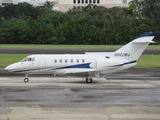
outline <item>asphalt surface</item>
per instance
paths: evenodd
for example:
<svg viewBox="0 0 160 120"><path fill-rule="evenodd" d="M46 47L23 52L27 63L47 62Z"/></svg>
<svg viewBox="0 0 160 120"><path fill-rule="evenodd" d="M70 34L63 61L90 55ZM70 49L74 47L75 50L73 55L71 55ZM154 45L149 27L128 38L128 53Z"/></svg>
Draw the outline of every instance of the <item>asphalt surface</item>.
<svg viewBox="0 0 160 120"><path fill-rule="evenodd" d="M4 77L0 77L0 120L64 120L159 120L160 116L160 77L154 78L153 80L151 76L145 76L154 72L150 70L140 75L139 74L135 74L131 77L124 79L113 79L109 80L103 79L97 79L95 78L92 84L87 84L83 79L79 78L57 78L50 76L46 77L32 76L31 75L29 84L24 83L22 77L12 76ZM135 76L141 78L140 81L134 77ZM120 75L125 75L124 73Z"/></svg>
<svg viewBox="0 0 160 120"><path fill-rule="evenodd" d="M16 49L18 48L14 49L4 48L0 48L0 54L84 54L86 52L112 52L116 50L118 49ZM160 50L155 49L151 50L151 49L149 50L145 50L143 54L160 54Z"/></svg>

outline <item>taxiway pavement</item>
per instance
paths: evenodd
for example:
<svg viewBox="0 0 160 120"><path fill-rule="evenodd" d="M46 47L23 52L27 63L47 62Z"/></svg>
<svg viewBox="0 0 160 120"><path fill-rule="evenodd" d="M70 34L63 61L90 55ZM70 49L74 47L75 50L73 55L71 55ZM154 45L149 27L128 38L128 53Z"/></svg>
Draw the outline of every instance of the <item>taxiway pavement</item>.
<svg viewBox="0 0 160 120"><path fill-rule="evenodd" d="M29 48L31 49L25 48L0 48L0 54L84 54L86 52L112 52L118 49L57 49L55 48L51 49L41 48L43 49L33 48ZM149 49L145 50L143 54L160 54L160 50L156 49Z"/></svg>
<svg viewBox="0 0 160 120"><path fill-rule="evenodd" d="M94 79L94 82L91 84L87 84L83 79L79 78L65 78L43 77L30 77L30 82L26 84L23 81L23 77L15 77L0 77L0 120L134 120L160 120L160 82L159 78L155 80L150 79L146 80L128 79L123 80L121 79L114 79L110 80L102 79Z"/></svg>

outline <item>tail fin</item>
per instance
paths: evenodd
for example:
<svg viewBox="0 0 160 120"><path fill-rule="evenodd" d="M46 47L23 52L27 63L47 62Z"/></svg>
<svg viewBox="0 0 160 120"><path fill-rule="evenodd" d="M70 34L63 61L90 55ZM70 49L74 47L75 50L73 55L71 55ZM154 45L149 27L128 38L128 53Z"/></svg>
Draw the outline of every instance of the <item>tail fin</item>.
<svg viewBox="0 0 160 120"><path fill-rule="evenodd" d="M154 32L147 32L143 34L137 38L127 44L121 48L114 52L114 57L117 57L121 59L132 61L134 61L138 59L149 44L150 43L154 43L154 41L152 41L155 36L158 33Z"/></svg>

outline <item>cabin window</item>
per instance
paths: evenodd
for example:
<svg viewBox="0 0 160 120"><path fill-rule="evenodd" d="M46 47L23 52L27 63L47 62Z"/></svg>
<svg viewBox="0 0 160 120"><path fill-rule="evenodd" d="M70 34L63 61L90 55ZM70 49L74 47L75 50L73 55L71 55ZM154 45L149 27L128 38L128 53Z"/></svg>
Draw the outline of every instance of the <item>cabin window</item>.
<svg viewBox="0 0 160 120"><path fill-rule="evenodd" d="M71 59L71 63L73 63L73 59Z"/></svg>
<svg viewBox="0 0 160 120"><path fill-rule="evenodd" d="M57 60L55 58L54 62L57 63Z"/></svg>
<svg viewBox="0 0 160 120"><path fill-rule="evenodd" d="M67 63L67 59L65 59L65 63Z"/></svg>
<svg viewBox="0 0 160 120"><path fill-rule="evenodd" d="M79 61L79 59L77 59L77 64Z"/></svg>
<svg viewBox="0 0 160 120"><path fill-rule="evenodd" d="M59 62L62 63L62 59L60 59Z"/></svg>
<svg viewBox="0 0 160 120"><path fill-rule="evenodd" d="M83 58L82 60L83 64L85 61Z"/></svg>
<svg viewBox="0 0 160 120"><path fill-rule="evenodd" d="M28 59L27 61L31 61L33 59L29 58Z"/></svg>

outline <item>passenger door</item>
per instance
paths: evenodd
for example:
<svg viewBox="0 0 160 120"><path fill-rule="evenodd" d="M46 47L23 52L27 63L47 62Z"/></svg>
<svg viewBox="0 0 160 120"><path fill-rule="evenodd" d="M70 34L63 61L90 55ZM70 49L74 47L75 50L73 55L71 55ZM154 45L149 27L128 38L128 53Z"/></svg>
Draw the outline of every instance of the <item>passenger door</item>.
<svg viewBox="0 0 160 120"><path fill-rule="evenodd" d="M44 59L40 59L42 60L39 60L39 72L41 73L45 73L46 71L46 64Z"/></svg>

